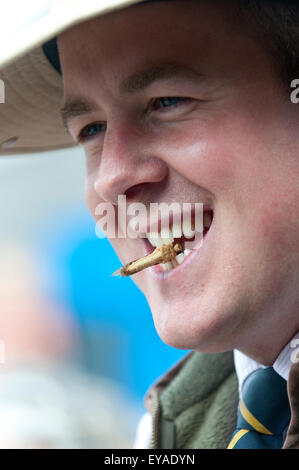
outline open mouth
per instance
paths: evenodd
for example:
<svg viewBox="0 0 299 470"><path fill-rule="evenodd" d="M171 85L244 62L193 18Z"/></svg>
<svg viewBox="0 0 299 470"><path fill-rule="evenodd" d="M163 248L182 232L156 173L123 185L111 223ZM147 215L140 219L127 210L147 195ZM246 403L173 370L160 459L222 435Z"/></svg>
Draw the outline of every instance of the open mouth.
<svg viewBox="0 0 299 470"><path fill-rule="evenodd" d="M182 247L182 252L177 255L171 262L156 265L154 269L161 272L170 271L185 261L185 260L195 248L197 249L202 245L203 241L211 226L213 221L213 210L204 210L203 214L202 231L196 231L196 224L193 216L191 216L191 227L183 223L178 225L170 224L170 227L159 232L150 232L146 233L145 243L147 254L149 254L157 247L164 244L179 243Z"/></svg>

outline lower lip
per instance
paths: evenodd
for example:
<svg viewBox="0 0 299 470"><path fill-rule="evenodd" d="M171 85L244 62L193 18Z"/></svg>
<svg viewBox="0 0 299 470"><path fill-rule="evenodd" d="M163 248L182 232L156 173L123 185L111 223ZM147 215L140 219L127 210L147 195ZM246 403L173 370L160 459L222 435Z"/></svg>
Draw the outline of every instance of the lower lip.
<svg viewBox="0 0 299 470"><path fill-rule="evenodd" d="M193 262L195 257L203 254L204 249L211 230L212 230L213 222L211 227L205 234L202 239L193 249L191 253L184 259L182 263L172 269L168 271L163 271L161 267L158 265L153 266L148 269L148 271L154 279L162 280L171 279L175 277L181 273L184 269L189 267L189 264Z"/></svg>

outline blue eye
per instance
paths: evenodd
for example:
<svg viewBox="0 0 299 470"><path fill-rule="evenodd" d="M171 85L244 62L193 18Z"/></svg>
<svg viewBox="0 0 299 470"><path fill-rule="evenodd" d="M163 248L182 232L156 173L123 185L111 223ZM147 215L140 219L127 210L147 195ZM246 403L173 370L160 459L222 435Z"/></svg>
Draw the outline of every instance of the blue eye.
<svg viewBox="0 0 299 470"><path fill-rule="evenodd" d="M89 139L92 138L97 135L97 134L106 130L106 124L98 123L95 123L88 125L84 128L82 130L79 134L78 140L81 142Z"/></svg>
<svg viewBox="0 0 299 470"><path fill-rule="evenodd" d="M179 102L184 98L174 97L163 97L156 101L159 101L163 107L168 107L176 105Z"/></svg>
<svg viewBox="0 0 299 470"><path fill-rule="evenodd" d="M190 99L181 97L163 97L153 100L152 104L151 109L155 111L170 108L176 108L180 106L185 104L190 101Z"/></svg>

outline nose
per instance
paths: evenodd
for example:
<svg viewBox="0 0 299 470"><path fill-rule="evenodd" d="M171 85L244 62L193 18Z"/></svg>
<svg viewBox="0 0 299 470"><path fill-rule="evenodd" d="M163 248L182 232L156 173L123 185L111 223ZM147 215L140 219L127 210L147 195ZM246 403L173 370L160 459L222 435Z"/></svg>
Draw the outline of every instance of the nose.
<svg viewBox="0 0 299 470"><path fill-rule="evenodd" d="M106 130L105 137L100 160L96 173L96 177L94 183L94 189L101 199L112 204L117 204L119 195L126 195L127 198L136 199L145 187L149 188L149 184L162 182L166 177L168 173L168 168L165 162L153 153L152 145L147 137L144 133L130 127L126 123Z"/></svg>

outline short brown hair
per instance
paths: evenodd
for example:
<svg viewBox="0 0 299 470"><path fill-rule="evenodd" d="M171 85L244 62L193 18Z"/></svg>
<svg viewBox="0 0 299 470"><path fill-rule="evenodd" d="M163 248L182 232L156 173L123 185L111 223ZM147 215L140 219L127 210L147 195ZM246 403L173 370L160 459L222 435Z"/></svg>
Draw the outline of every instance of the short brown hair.
<svg viewBox="0 0 299 470"><path fill-rule="evenodd" d="M249 34L254 33L260 41L262 41L274 58L274 62L277 66L285 84L289 89L291 80L295 78L299 78L299 4L298 0L239 0L236 3L238 16L244 21Z"/></svg>

